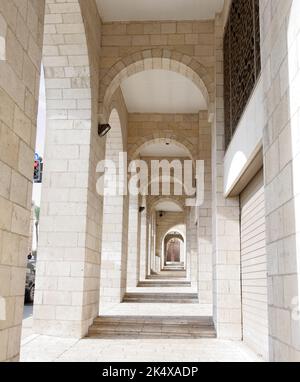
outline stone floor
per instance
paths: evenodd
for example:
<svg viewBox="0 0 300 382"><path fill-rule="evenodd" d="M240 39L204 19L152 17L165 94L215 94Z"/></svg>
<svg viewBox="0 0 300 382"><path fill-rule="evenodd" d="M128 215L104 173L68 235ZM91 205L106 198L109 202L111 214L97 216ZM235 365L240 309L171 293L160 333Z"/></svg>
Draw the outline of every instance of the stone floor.
<svg viewBox="0 0 300 382"><path fill-rule="evenodd" d="M258 362L262 360L240 342L235 342L212 339L179 340L165 339L114 340L107 339L86 339L78 340L41 336L31 337L31 339L22 345L21 356L22 362L89 362L112 362L116 361L147 362Z"/></svg>
<svg viewBox="0 0 300 382"><path fill-rule="evenodd" d="M207 304L181 304L163 303L165 304L151 303L144 304L136 303L123 303L121 304L117 304L109 308L102 311L102 314L111 316L115 315L118 316L124 315L126 316L130 315L153 316L181 316L184 308L184 316L212 316L212 311L211 306Z"/></svg>
<svg viewBox="0 0 300 382"><path fill-rule="evenodd" d="M240 342L227 341L215 339L94 339L88 338L80 340L42 336L34 334L32 330L32 320L30 308L26 308L24 315L21 354L21 361L24 362L97 362L131 361L136 362L196 362L256 362L263 361L245 345ZM129 310L123 303L121 307L115 308L113 311L124 312ZM178 307L173 306L173 312L175 316L178 312ZM195 307L191 307L190 314L195 313ZM156 307L157 311L161 312L162 307ZM144 308L139 313L145 313ZM149 305L146 310L150 309Z"/></svg>

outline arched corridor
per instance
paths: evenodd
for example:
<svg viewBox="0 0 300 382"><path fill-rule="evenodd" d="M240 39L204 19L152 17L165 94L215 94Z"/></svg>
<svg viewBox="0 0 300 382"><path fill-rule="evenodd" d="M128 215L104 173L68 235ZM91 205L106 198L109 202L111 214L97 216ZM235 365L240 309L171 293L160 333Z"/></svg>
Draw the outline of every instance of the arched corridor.
<svg viewBox="0 0 300 382"><path fill-rule="evenodd" d="M21 360L81 360L80 349L85 348L88 360L127 360L141 360L188 360L250 360L295 361L300 359L299 298L299 141L300 108L297 96L300 71L299 30L300 8L297 0L277 2L257 0L244 2L224 0L198 1L178 0L176 7L169 1L152 0L153 6L149 10L146 0L131 1L115 0L0 0L0 361L19 361L22 344ZM36 200L36 175L36 166L42 163L39 184L40 200ZM35 303L22 309L29 289ZM44 102L40 93L43 67L45 89ZM34 267L29 269L27 255L34 252ZM42 140L46 145L41 159L38 154ZM45 103L45 110L38 111L38 104Z"/></svg>

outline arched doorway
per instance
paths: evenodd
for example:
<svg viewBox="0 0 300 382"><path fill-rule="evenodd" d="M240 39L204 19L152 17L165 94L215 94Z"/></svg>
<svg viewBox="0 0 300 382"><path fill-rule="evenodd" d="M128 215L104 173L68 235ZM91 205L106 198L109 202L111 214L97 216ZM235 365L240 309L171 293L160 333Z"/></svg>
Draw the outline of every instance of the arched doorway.
<svg viewBox="0 0 300 382"><path fill-rule="evenodd" d="M182 241L179 238L175 237L170 237L165 243L165 255L166 263L180 263L181 255L181 245Z"/></svg>

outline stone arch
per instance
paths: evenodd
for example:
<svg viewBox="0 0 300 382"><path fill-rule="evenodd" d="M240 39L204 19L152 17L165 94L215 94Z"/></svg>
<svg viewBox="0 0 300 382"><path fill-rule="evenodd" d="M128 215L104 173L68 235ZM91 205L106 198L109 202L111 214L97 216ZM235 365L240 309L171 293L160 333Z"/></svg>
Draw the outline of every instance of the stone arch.
<svg viewBox="0 0 300 382"><path fill-rule="evenodd" d="M197 148L187 139L182 135L176 134L172 132L167 134L163 132L157 132L148 136L140 138L133 144L130 147L128 151L128 157L133 160L136 159L141 149L146 146L155 143L164 143L166 139L170 140L179 147L183 147L187 150L188 154L191 159L195 160L197 156Z"/></svg>
<svg viewBox="0 0 300 382"><path fill-rule="evenodd" d="M168 253L167 248L168 250L168 245L170 241L175 239L179 241L180 242L179 263L181 258L182 260L184 255L186 254L180 252L186 252L184 251L185 241L184 236L178 231L174 231L174 233L166 233L166 235L162 238L162 242L161 244L163 247L163 256L164 260L163 262L165 265L168 260Z"/></svg>
<svg viewBox="0 0 300 382"><path fill-rule="evenodd" d="M170 233L171 230L169 230L169 231L165 236L163 240L168 240L168 241L173 238L177 238L183 242L185 241L184 237L180 232L175 230L174 233Z"/></svg>
<svg viewBox="0 0 300 382"><path fill-rule="evenodd" d="M177 232L182 236L183 240L185 262L186 260L187 239L186 230L186 224L184 221L180 221L176 224L172 223L165 228L158 237L159 247L160 248L162 257L164 258L165 254L165 239L171 231Z"/></svg>
<svg viewBox="0 0 300 382"><path fill-rule="evenodd" d="M150 201L148 205L148 210L149 212L153 212L155 207L156 207L158 203L169 201L167 202L172 202L178 206L182 211L183 214L184 212L186 207L184 203L185 198L184 200L182 197L178 196L167 197L163 196L154 196L156 197L151 197Z"/></svg>
<svg viewBox="0 0 300 382"><path fill-rule="evenodd" d="M184 224L176 224L178 225L174 225L164 232L163 239L169 235L171 235L171 232L175 232L181 236L183 241L185 242L186 240L186 235L183 231L180 226Z"/></svg>
<svg viewBox="0 0 300 382"><path fill-rule="evenodd" d="M195 59L187 55L180 53L175 50L163 49L147 49L130 55L119 60L108 72L101 80L99 102L99 115L103 122L107 121L108 115L107 106L114 94L121 84L123 80L135 74L145 70L158 69L163 69L173 71L182 75L191 80L201 91L206 101L208 110L212 111L213 87L213 82L206 68L199 62Z"/></svg>

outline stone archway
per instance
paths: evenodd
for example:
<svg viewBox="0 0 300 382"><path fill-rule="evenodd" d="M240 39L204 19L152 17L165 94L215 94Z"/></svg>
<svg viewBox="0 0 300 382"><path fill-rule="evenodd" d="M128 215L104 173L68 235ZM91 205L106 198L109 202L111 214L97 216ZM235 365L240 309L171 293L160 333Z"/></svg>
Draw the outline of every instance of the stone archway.
<svg viewBox="0 0 300 382"><path fill-rule="evenodd" d="M116 91L120 86L123 80L135 74L145 70L158 69L169 70L181 74L193 82L201 91L206 101L207 107L211 113L213 110L213 81L208 73L206 68L198 61L193 58L173 50L165 49L149 49L132 54L119 60L101 80L99 103L99 115L103 122L107 121L109 115L108 108L111 99Z"/></svg>
<svg viewBox="0 0 300 382"><path fill-rule="evenodd" d="M129 146L128 157L133 160L137 159L138 155L142 148L143 148L154 143L164 143L168 139L177 146L185 149L187 153L187 157L188 157L194 161L197 155L197 148L183 135L177 134L174 132L168 133L160 132L156 132L152 134L144 137L139 138L136 142Z"/></svg>
<svg viewBox="0 0 300 382"><path fill-rule="evenodd" d="M122 127L119 114L116 109L112 109L109 121L111 129L106 138L106 149L105 160L113 162L115 166L113 171L106 172L104 178L107 193L104 194L103 207L103 229L101 257L100 284L100 313L111 305L120 303L125 292L126 288L127 244L128 217L126 215L128 209L125 205L127 201L126 197L119 193L120 189L119 182L116 187L117 174L119 173L119 155L123 153L124 149L122 134ZM118 182L123 181L119 177ZM115 195L111 192L115 190Z"/></svg>
<svg viewBox="0 0 300 382"><path fill-rule="evenodd" d="M163 262L165 266L168 262L177 263L181 263L183 256L182 252L184 240L181 234L177 233L170 233L165 237L163 242L164 258Z"/></svg>

